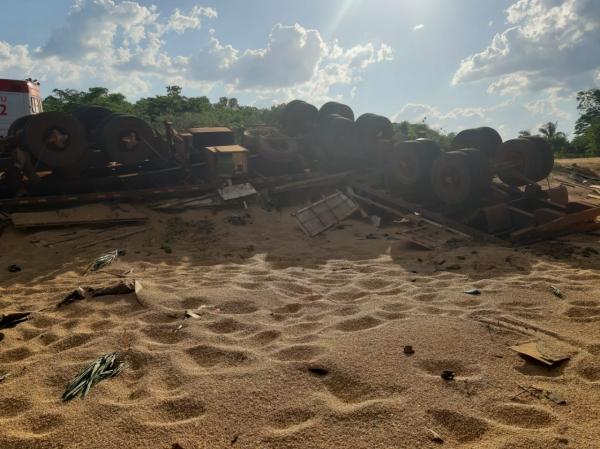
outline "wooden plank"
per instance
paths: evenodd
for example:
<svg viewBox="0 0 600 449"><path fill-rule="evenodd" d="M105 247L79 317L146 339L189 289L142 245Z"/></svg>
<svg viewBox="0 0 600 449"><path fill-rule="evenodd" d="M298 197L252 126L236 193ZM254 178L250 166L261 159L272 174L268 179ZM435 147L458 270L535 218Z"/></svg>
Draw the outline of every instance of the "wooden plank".
<svg viewBox="0 0 600 449"><path fill-rule="evenodd" d="M82 245L77 246L77 249L83 249L91 247L97 244L102 243L109 241L117 240L132 236L146 231L146 228L137 228L120 234L112 235L106 238L102 239L96 239L89 243Z"/></svg>
<svg viewBox="0 0 600 449"><path fill-rule="evenodd" d="M132 206L125 204L120 204L119 207L112 207L106 204L100 204L96 205L88 205L65 209L59 209L50 211L36 212L28 212L14 213L10 215L11 220L16 228L22 228L43 227L100 224L123 223L145 221L147 216L136 211Z"/></svg>
<svg viewBox="0 0 600 449"><path fill-rule="evenodd" d="M379 203L386 203L407 213L417 213L423 218L430 221L436 225L448 228L463 234L483 240L506 246L507 242L491 235L449 218L440 213L431 211L421 206L407 202L399 198L390 197L387 193L367 186L359 183L352 183L351 186L357 191L362 193L361 196L371 195L379 200Z"/></svg>
<svg viewBox="0 0 600 449"><path fill-rule="evenodd" d="M289 191L297 190L325 185L334 183L342 180L354 172L350 171L329 175L309 178L284 184L273 187L272 189L272 193L281 193Z"/></svg>
<svg viewBox="0 0 600 449"><path fill-rule="evenodd" d="M38 206L46 206L77 204L101 202L109 200L122 200L138 201L147 198L155 199L158 197L173 196L194 193L212 192L217 186L211 182L207 184L199 184L143 189L130 190L126 191L113 191L98 193L77 194L38 196L19 197L4 199L0 199L0 207L5 209L26 207L30 208Z"/></svg>
<svg viewBox="0 0 600 449"><path fill-rule="evenodd" d="M536 227L536 231L543 233L547 233L558 232L568 227L588 222L595 222L596 218L600 215L600 207L592 207L588 209L578 212L567 214L558 219Z"/></svg>
<svg viewBox="0 0 600 449"><path fill-rule="evenodd" d="M358 200L358 201L362 201L375 207L390 213L397 216L405 218L416 223L424 222L443 229L467 239L471 239L471 236L467 234L452 228L440 224L417 215L411 214L403 213L393 208L389 207L365 197L353 193L352 196Z"/></svg>

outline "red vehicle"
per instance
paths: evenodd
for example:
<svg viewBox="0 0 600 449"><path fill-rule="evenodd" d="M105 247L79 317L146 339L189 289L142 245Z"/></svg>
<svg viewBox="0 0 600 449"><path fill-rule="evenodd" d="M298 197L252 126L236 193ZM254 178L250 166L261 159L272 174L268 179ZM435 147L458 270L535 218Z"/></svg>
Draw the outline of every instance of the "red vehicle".
<svg viewBox="0 0 600 449"><path fill-rule="evenodd" d="M10 125L18 118L25 116L39 113L43 111L42 100L40 94L39 82L30 79L24 80L20 80L0 79L0 137L6 136Z"/></svg>

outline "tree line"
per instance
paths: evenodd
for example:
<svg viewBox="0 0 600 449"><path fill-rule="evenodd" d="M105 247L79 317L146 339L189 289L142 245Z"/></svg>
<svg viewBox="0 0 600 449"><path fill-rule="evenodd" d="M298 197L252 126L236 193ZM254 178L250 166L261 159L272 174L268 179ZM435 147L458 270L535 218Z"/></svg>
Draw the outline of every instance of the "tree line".
<svg viewBox="0 0 600 449"><path fill-rule="evenodd" d="M106 107L114 112L132 114L143 118L159 129L166 120L172 122L177 129L205 126L225 126L236 129L256 125L278 125L284 104L263 108L240 105L236 98L221 97L216 103L212 103L207 96L193 97L183 96L181 86L167 86L165 95L142 98L132 103L122 93L112 92L103 87L93 87L85 91L70 89L54 89L52 94L44 99L44 110L71 112L81 106L90 105ZM600 89L591 89L577 93L578 110L580 115L575 125L574 136L570 141L564 132L558 130L557 122L549 122L538 128L537 133L548 140L556 154L560 156L600 156ZM411 123L404 121L393 125L398 138L411 139L422 137L433 139L448 148L455 134L434 130L425 123ZM532 135L531 130L522 130L519 135Z"/></svg>

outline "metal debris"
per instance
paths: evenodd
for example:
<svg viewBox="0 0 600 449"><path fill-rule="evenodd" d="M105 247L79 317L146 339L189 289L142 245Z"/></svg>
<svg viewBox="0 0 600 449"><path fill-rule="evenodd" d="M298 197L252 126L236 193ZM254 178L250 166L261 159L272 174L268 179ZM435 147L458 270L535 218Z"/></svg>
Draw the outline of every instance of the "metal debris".
<svg viewBox="0 0 600 449"><path fill-rule="evenodd" d="M441 378L447 381L451 381L454 380L455 376L455 374L453 371L449 370L444 370L441 374Z"/></svg>
<svg viewBox="0 0 600 449"><path fill-rule="evenodd" d="M325 198L295 212L294 216L302 229L309 237L313 237L338 224L343 220L350 216L358 210L358 206L353 200L349 198L341 192L338 192Z"/></svg>
<svg viewBox="0 0 600 449"><path fill-rule="evenodd" d="M202 316L190 310L187 310L185 314L185 317L188 318L200 319L201 317Z"/></svg>
<svg viewBox="0 0 600 449"><path fill-rule="evenodd" d="M7 269L9 272L14 273L19 272L22 270L21 267L15 264L13 264L9 266L8 265Z"/></svg>
<svg viewBox="0 0 600 449"><path fill-rule="evenodd" d="M62 401L65 402L69 401L77 396L81 396L82 400L88 394L90 389L100 381L114 377L120 373L126 366L124 362L119 360L115 351L101 356L92 363L67 386L62 396Z"/></svg>

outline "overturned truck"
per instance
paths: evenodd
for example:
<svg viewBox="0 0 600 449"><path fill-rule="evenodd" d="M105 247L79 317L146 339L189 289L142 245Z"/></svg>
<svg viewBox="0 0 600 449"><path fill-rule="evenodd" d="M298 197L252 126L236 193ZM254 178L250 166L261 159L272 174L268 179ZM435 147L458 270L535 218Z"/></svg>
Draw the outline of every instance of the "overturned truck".
<svg viewBox="0 0 600 449"><path fill-rule="evenodd" d="M504 141L494 129L485 127L464 130L456 135L448 149L425 137L407 141L398 138L389 119L369 112L356 118L350 106L330 101L318 109L305 101L295 100L284 106L279 126L255 126L241 130L237 138L232 130L223 127L176 130L166 122L164 132L160 133L143 120L134 116L114 113L102 107L82 107L70 113L48 112L19 118L10 127L7 137L0 142L0 208L22 205L70 203L108 199L153 197L164 193L179 194L217 189L225 182L250 181L282 191L276 184L292 177L297 183L304 179L322 179L327 176L352 187L364 202L404 213L415 213L464 233L518 243L528 242L566 233L597 229L600 209L584 203L570 201L565 186L543 188L539 183L548 178L554 163L552 150L544 138L533 136ZM335 177L345 173L353 173L349 176Z"/></svg>

